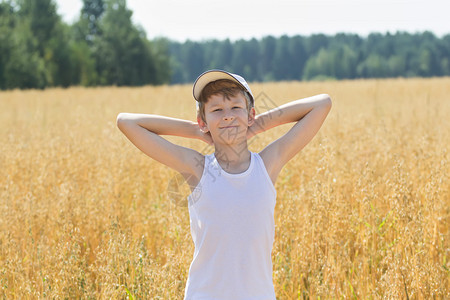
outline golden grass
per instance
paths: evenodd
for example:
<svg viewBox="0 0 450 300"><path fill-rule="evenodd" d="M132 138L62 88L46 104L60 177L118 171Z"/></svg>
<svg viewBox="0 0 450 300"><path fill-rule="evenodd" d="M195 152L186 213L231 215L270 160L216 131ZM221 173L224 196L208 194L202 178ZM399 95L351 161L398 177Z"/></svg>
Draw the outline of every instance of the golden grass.
<svg viewBox="0 0 450 300"><path fill-rule="evenodd" d="M0 298L17 299L52 298L127 298L182 299L194 247L190 236L188 208L176 205L166 189L175 172L148 158L131 145L115 126L115 117L120 112L140 112L160 114L194 120L195 108L191 93L191 85L132 88L76 88L39 91L12 91L0 93L0 142L2 149L0 156ZM273 254L275 287L278 299L341 298L376 299L380 298L441 299L450 297L449 229L450 207L450 78L348 81L301 83L297 82L252 84L255 95L265 95L278 105L291 100L325 92L332 96L333 108L322 129L312 142L284 168L277 181L276 232ZM288 129L288 124L255 137L250 146L252 151L259 150ZM172 141L209 153L213 150L201 142L169 136ZM261 96L256 109L263 110Z"/></svg>

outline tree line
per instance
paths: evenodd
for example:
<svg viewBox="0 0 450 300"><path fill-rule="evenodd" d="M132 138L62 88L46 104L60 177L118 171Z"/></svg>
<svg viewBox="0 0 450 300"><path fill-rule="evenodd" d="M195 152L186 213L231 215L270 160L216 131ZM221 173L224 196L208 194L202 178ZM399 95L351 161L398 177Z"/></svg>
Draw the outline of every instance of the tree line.
<svg viewBox="0 0 450 300"><path fill-rule="evenodd" d="M313 80L371 78L450 76L450 34L440 38L429 32L411 34L404 32L398 32L394 34L373 33L364 38L354 34L346 34L342 33L331 36L320 34L308 36L282 36L278 38L268 36L261 39L239 40L232 42L228 40L220 41L215 40L201 42L187 41L183 43L170 42L169 47L171 55L172 82L179 83L192 82L204 70L214 68L220 68L241 74L250 81Z"/></svg>
<svg viewBox="0 0 450 300"><path fill-rule="evenodd" d="M0 0L0 89L26 88L65 87L74 85L91 86L107 85L130 86L173 83L192 83L199 74L208 69L219 68L243 75L248 81L313 80L369 78L450 76L450 34L440 38L429 32L411 34L404 32L389 34L373 33L365 37L354 34L337 34L333 36L318 34L307 36L267 36L261 39L239 40L213 40L176 42L165 38L147 39L145 31L131 21L132 11L127 8L126 0L84 0L79 19L72 24L65 24L57 13L54 0Z"/></svg>
<svg viewBox="0 0 450 300"><path fill-rule="evenodd" d="M137 85L166 83L170 81L170 69L167 49L163 48L165 44L148 40L144 31L133 24L131 19L132 13L126 6L126 0L84 0L78 21L71 25L65 24L57 13L54 0L2 0L0 4L0 89L25 88L42 88L54 86L66 87L73 85L93 86L100 85Z"/></svg>

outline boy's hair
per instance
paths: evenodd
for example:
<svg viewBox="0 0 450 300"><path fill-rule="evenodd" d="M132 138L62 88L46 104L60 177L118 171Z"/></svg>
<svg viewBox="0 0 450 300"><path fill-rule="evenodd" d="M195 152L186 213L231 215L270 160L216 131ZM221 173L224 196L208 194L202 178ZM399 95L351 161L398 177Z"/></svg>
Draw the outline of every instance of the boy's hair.
<svg viewBox="0 0 450 300"><path fill-rule="evenodd" d="M254 105L252 99L248 94L241 86L234 82L230 80L226 79L218 79L220 80L213 81L207 84L203 89L200 94L197 107L197 113L205 123L205 105L208 101L209 97L215 95L223 95L226 99L230 99L230 97L236 96L239 92L243 95L246 100L246 106L248 113Z"/></svg>

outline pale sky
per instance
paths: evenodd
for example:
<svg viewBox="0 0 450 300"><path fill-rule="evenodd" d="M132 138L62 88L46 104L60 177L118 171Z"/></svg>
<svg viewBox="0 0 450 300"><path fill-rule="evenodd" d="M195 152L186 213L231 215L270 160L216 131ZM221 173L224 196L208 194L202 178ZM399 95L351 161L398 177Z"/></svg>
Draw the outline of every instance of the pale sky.
<svg viewBox="0 0 450 300"><path fill-rule="evenodd" d="M127 7L133 11L133 22L144 28L149 39L160 36L183 42L187 39L198 41L213 38L221 40L228 38L232 40L258 38L269 35L277 37L286 34L290 36L298 34L307 36L316 33L324 33L330 35L340 32L355 33L364 36L372 32L391 33L398 31L406 31L410 33L421 32L428 30L440 37L450 33L450 0L296 0L278 0L274 1L264 0L255 1L235 0L224 0L220 1L206 0L188 0L184 1L166 0L127 0ZM79 13L82 6L82 0L54 0L57 4L59 13L67 23L71 23L79 17Z"/></svg>

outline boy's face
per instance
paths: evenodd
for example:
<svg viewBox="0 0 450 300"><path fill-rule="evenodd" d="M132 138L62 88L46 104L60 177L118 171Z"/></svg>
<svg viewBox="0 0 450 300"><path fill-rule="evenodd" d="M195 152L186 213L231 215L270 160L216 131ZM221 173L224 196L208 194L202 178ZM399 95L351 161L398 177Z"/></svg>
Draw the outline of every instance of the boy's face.
<svg viewBox="0 0 450 300"><path fill-rule="evenodd" d="M205 119L206 123L199 119L198 121L201 128L206 132L210 131L214 144L225 144L229 145L246 141L246 138L248 127L253 124L255 116L255 111L253 107L248 113L245 97L240 93L227 99L227 98L220 94L210 96L205 104Z"/></svg>

